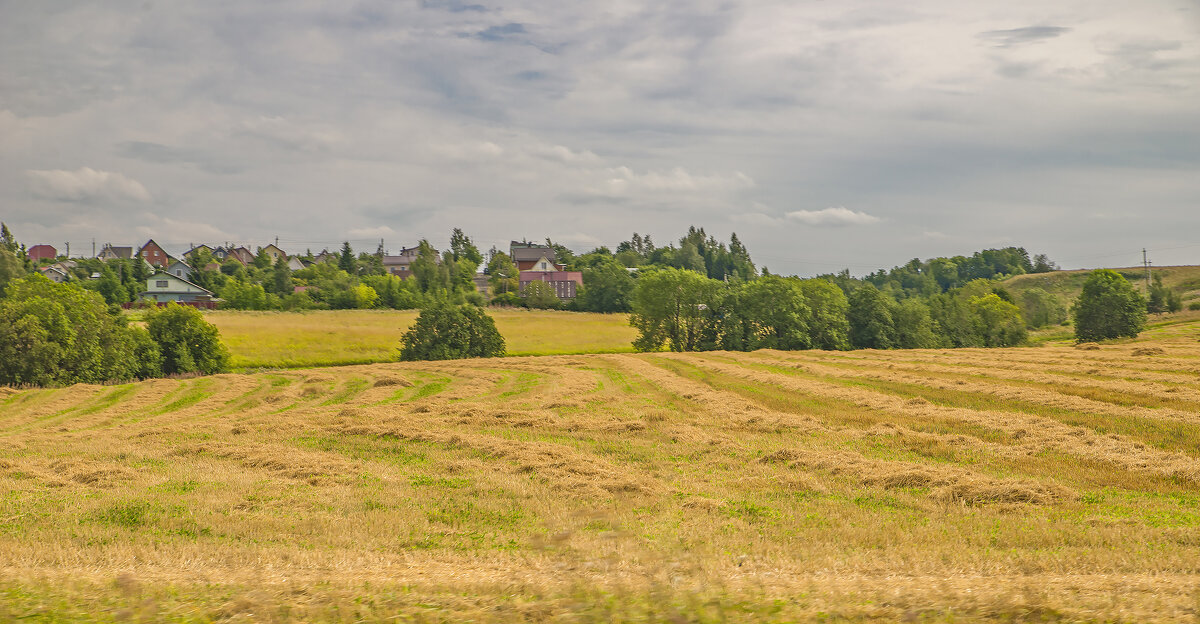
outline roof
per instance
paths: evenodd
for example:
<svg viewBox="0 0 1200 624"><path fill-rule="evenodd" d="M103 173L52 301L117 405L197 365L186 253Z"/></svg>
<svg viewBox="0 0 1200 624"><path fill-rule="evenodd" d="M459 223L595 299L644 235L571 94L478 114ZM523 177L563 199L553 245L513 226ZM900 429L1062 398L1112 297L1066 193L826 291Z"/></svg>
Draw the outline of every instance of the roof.
<svg viewBox="0 0 1200 624"><path fill-rule="evenodd" d="M101 254L108 250L110 250L118 259L129 259L133 258L133 247L129 246L123 246L119 247L106 244L101 250Z"/></svg>
<svg viewBox="0 0 1200 624"><path fill-rule="evenodd" d="M544 246L529 246L525 244L516 244L521 246L515 246L510 249L511 253L510 256L513 261L536 261L544 257L553 262L557 262L556 254L552 247Z"/></svg>
<svg viewBox="0 0 1200 624"><path fill-rule="evenodd" d="M211 296L212 292L188 280L166 272L159 271L147 278L147 281L163 278L167 278L185 283L195 288L200 289L202 293L206 293ZM183 293L186 291L178 291L178 293L174 291L153 291L157 293L168 294L176 294ZM201 293L186 292L186 294L199 294Z"/></svg>

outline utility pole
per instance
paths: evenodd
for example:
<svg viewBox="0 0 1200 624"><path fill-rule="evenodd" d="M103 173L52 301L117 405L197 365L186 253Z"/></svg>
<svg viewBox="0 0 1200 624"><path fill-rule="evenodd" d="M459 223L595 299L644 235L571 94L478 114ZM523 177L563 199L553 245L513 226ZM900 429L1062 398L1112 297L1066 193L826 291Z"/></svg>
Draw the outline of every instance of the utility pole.
<svg viewBox="0 0 1200 624"><path fill-rule="evenodd" d="M92 244L92 252L91 257L96 257L95 238L93 237L91 242Z"/></svg>
<svg viewBox="0 0 1200 624"><path fill-rule="evenodd" d="M69 258L70 256L70 243L66 241L65 245L66 249L66 257Z"/></svg>
<svg viewBox="0 0 1200 624"><path fill-rule="evenodd" d="M1143 262L1146 275L1145 277L1146 283L1146 290L1148 294L1150 290L1151 278L1151 273L1150 266L1147 255L1147 250L1143 247Z"/></svg>

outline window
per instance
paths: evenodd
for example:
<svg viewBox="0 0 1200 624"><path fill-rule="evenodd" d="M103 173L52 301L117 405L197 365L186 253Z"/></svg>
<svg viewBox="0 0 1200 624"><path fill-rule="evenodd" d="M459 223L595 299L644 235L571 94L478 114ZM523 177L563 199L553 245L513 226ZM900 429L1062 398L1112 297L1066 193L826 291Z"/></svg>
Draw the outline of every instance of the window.
<svg viewBox="0 0 1200 624"><path fill-rule="evenodd" d="M164 288L168 287L168 281L166 280L160 280L156 281L156 287L159 288Z"/></svg>

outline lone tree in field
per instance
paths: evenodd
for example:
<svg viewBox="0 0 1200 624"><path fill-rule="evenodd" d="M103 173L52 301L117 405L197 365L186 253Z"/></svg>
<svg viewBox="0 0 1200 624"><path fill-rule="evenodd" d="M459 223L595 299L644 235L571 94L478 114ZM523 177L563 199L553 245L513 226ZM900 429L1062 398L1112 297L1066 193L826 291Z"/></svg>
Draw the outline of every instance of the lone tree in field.
<svg viewBox="0 0 1200 624"><path fill-rule="evenodd" d="M205 320L197 309L172 302L165 307L150 310L146 316L146 328L161 352L161 369L164 374L193 373L213 374L227 370L230 356L225 346L220 342L218 329Z"/></svg>
<svg viewBox="0 0 1200 624"><path fill-rule="evenodd" d="M1079 342L1125 337L1136 337L1146 324L1146 302L1142 295L1135 290L1123 276L1113 270L1099 269L1092 272L1085 283L1081 294L1072 308L1072 315L1075 326L1075 335Z"/></svg>
<svg viewBox="0 0 1200 624"><path fill-rule="evenodd" d="M422 309L416 322L402 337L400 360L406 361L462 359L466 358L503 356L505 352L505 341L496 328L493 319L478 308L469 304L457 305L439 302Z"/></svg>

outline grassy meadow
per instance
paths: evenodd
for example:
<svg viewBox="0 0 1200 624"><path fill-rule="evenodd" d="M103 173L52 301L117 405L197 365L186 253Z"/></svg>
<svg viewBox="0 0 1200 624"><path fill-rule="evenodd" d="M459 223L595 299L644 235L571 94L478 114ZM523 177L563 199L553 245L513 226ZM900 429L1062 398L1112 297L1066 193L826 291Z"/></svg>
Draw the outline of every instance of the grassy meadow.
<svg viewBox="0 0 1200 624"><path fill-rule="evenodd" d="M1200 323L1175 323L1130 343L998 350L601 354L315 368L57 389L0 389L0 621L288 622L493 621L912 621L916 622L1051 621L1153 622L1196 621L1200 599ZM396 317L367 313L383 336Z"/></svg>
<svg viewBox="0 0 1200 624"><path fill-rule="evenodd" d="M230 348L234 369L324 366L394 361L397 356L402 335L416 319L418 311L368 310L340 310L336 311L278 312L217 311L206 313L206 318L220 329L222 341ZM628 323L627 315L515 309L488 309L505 339L508 353L513 356L630 352L637 333Z"/></svg>

